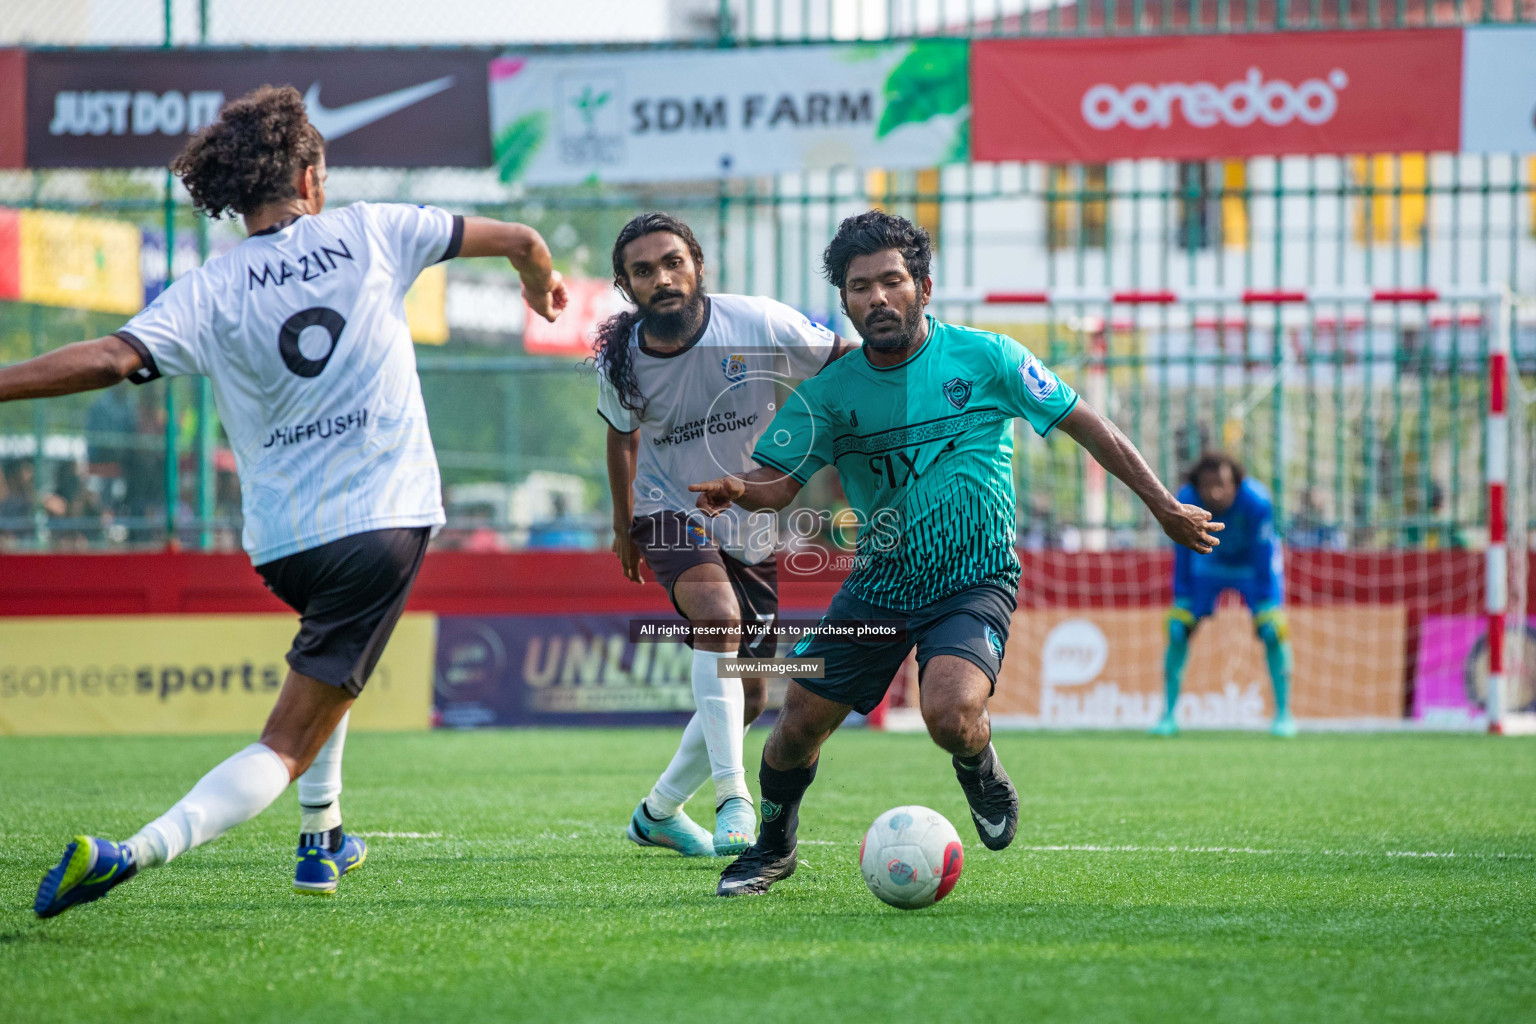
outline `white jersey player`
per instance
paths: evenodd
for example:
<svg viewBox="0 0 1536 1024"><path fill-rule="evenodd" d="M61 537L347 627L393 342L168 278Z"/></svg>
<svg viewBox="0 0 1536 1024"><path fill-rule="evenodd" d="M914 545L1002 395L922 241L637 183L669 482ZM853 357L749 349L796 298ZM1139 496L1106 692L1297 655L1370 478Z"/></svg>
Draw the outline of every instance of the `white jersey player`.
<svg viewBox="0 0 1536 1024"><path fill-rule="evenodd" d="M553 320L567 300L543 239L530 228L415 206L359 204L324 213L324 144L295 89L264 87L228 104L173 163L198 208L211 216L242 214L249 238L177 282L113 336L76 344L0 371L0 401L50 396L192 373L209 376L241 479L245 547L268 587L303 617L288 658L290 672L260 739L211 770L177 805L122 843L78 835L40 885L33 909L42 918L99 897L145 868L161 865L260 813L297 779L302 815L295 889L327 893L367 856L364 841L343 831L339 806L341 756L350 706L366 684L402 611L432 534L444 522L439 479L402 301L424 267L457 256L503 256L519 271L530 308Z"/></svg>
<svg viewBox="0 0 1536 1024"><path fill-rule="evenodd" d="M766 703L766 679L723 671L721 658L770 658L776 651L771 632L778 610L775 516L727 514L712 520L698 513L689 483L753 469L750 452L774 415L777 385L811 377L847 349L849 344L792 308L768 298L705 294L702 251L688 225L663 213L636 216L620 233L612 253L616 285L638 306L603 323L598 338L599 412L609 425L608 465L614 512L615 549L627 577L638 583L642 560L693 628L692 687L697 707L672 762L633 814L626 835L636 843L668 847L693 856L738 854L754 842L755 812L744 780L743 733ZM716 817L713 835L692 821L681 807L711 775L715 786Z"/></svg>

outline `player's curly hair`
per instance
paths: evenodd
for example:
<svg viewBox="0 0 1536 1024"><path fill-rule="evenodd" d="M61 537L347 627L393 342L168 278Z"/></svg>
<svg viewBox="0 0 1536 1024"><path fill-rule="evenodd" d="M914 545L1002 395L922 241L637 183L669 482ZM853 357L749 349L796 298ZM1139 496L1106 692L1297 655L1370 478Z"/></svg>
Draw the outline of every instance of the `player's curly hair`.
<svg viewBox="0 0 1536 1024"><path fill-rule="evenodd" d="M274 87L268 84L224 104L217 118L194 136L169 167L182 180L196 207L215 220L228 213L248 216L268 203L296 196L293 179L297 172L318 164L324 157L324 140L310 122L300 93L291 86Z"/></svg>
<svg viewBox="0 0 1536 1024"><path fill-rule="evenodd" d="M622 406L643 416L646 400L640 390L628 344L636 325L644 318L637 310L625 310L607 319L597 328L590 362L603 372L618 395ZM629 244L647 235L664 232L673 234L683 241L700 273L704 266L703 250L689 226L678 218L662 212L648 212L632 218L621 230L614 244L611 257L615 285L628 292L629 281L623 258L624 251Z"/></svg>
<svg viewBox="0 0 1536 1024"><path fill-rule="evenodd" d="M1246 475L1244 467L1238 459L1224 452L1215 449L1204 451L1197 460L1189 469L1185 475L1185 480L1190 486L1197 487L1200 476L1208 472L1218 472L1224 466L1231 470L1234 485L1241 485Z"/></svg>
<svg viewBox="0 0 1536 1024"><path fill-rule="evenodd" d="M913 280L920 283L929 276L932 259L932 242L926 230L899 216L874 209L843 220L823 255L823 271L830 283L841 291L845 286L848 267L853 258L893 249L899 251Z"/></svg>

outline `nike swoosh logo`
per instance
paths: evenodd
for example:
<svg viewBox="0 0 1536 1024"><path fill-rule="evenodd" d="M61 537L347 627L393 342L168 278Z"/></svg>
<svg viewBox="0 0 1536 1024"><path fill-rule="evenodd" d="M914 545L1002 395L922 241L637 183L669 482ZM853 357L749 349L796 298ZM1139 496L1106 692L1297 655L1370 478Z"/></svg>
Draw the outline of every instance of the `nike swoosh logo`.
<svg viewBox="0 0 1536 1024"><path fill-rule="evenodd" d="M1007 825L1007 818L1006 814L1000 823L993 825L989 820L972 810L972 816L991 838L997 838L1001 836L1005 830Z"/></svg>
<svg viewBox="0 0 1536 1024"><path fill-rule="evenodd" d="M327 108L320 101L321 82L315 81L305 93L304 100L310 122L328 142L335 140L452 87L455 80L451 75L428 82L334 108Z"/></svg>

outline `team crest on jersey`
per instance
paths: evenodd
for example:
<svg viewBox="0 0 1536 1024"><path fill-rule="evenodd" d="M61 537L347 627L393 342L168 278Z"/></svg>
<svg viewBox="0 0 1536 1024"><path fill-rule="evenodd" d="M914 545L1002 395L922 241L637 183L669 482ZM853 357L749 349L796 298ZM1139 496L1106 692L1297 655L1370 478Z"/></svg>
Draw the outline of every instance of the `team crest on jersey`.
<svg viewBox="0 0 1536 1024"><path fill-rule="evenodd" d="M732 354L722 360L722 369L726 379L733 382L730 390L734 390L743 383L747 373L747 362L746 357L740 354Z"/></svg>
<svg viewBox="0 0 1536 1024"><path fill-rule="evenodd" d="M1056 391L1060 384L1059 380L1052 372L1045 368L1033 354L1029 354L1019 366L1018 370L1026 387L1037 400L1043 401Z"/></svg>
<svg viewBox="0 0 1536 1024"><path fill-rule="evenodd" d="M957 377L949 380L942 385L942 389L944 396L955 409L960 410L964 408L971 396L973 385L972 381Z"/></svg>
<svg viewBox="0 0 1536 1024"><path fill-rule="evenodd" d="M693 519L689 519L686 531L689 539L697 546L707 546L710 542L709 536L702 523Z"/></svg>

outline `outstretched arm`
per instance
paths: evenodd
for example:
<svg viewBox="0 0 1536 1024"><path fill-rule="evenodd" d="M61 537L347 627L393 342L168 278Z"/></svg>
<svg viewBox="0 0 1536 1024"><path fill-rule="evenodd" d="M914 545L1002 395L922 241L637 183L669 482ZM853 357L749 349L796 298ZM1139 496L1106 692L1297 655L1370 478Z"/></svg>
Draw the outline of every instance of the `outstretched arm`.
<svg viewBox="0 0 1536 1024"><path fill-rule="evenodd" d="M1211 522L1210 512L1198 506L1183 504L1164 486L1129 439L1112 423L1080 399L1075 408L1060 424L1060 428L1077 442L1106 470L1130 487L1147 506L1169 537L1178 543L1199 553L1208 553L1220 542L1213 534L1224 528L1223 524Z"/></svg>
<svg viewBox="0 0 1536 1024"><path fill-rule="evenodd" d="M120 382L143 366L143 361L136 351L115 335L89 341L75 343L23 362L0 368L0 402L65 395L108 387Z"/></svg>
<svg viewBox="0 0 1536 1024"><path fill-rule="evenodd" d="M550 251L542 237L536 230L523 224L504 222L482 217L465 217L464 232L458 255L462 257L506 257L520 274L525 299L531 309L549 321L554 321L567 306L567 292L561 275L552 268Z"/></svg>
<svg viewBox="0 0 1536 1024"><path fill-rule="evenodd" d="M777 511L791 502L802 487L801 483L789 474L767 467L761 467L742 476L725 476L710 481L690 485L689 490L700 494L696 505L711 517L717 516L734 503L750 511Z"/></svg>
<svg viewBox="0 0 1536 1024"><path fill-rule="evenodd" d="M624 576L635 583L643 583L639 568L644 559L630 533L634 510L633 485L637 464L638 432L623 433L609 426L607 434L606 458L613 511L614 540L611 548L619 559Z"/></svg>

